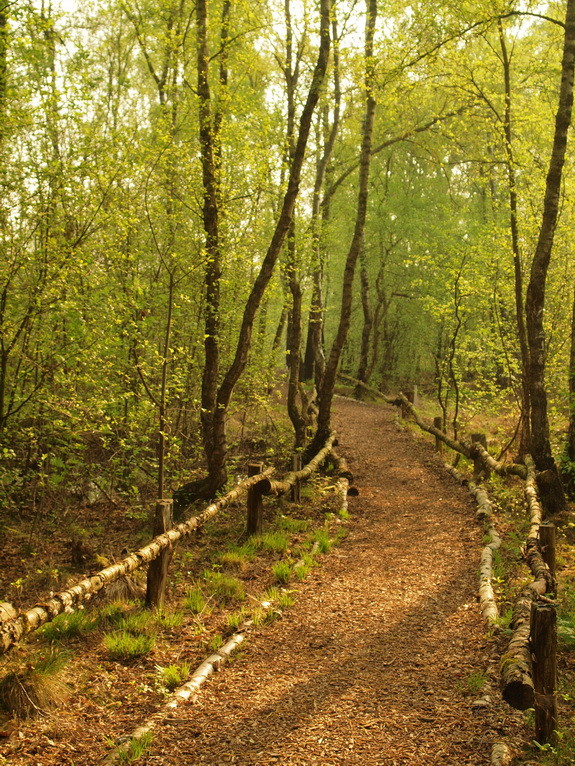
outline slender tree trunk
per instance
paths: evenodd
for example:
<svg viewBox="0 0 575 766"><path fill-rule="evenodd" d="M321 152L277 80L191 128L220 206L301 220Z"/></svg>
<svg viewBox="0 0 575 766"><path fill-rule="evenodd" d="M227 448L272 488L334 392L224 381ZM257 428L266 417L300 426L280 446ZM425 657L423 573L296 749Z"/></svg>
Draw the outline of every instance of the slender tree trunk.
<svg viewBox="0 0 575 766"><path fill-rule="evenodd" d="M530 439L530 394L528 378L529 354L524 308L523 289L523 282L517 209L517 195L515 165L512 138L511 105L511 88L510 61L502 22L500 18L498 24L505 87L504 134L509 200L510 228L515 280L515 303L516 321L521 359L521 417L519 454L523 456L529 451Z"/></svg>
<svg viewBox="0 0 575 766"><path fill-rule="evenodd" d="M319 389L325 369L325 358L323 346L323 315L324 311L323 298L324 258L322 243L322 230L329 219L329 204L321 206L321 193L327 174L340 123L341 97L338 32L335 5L332 12L333 72L334 87L333 94L333 120L330 128L328 128L328 107L324 109L323 121L326 127L323 152L317 163L312 202L311 224L312 242L313 284L308 326L308 334L303 375L304 379L309 380L315 377L316 388Z"/></svg>
<svg viewBox="0 0 575 766"><path fill-rule="evenodd" d="M370 342L372 332L374 317L370 302L370 292L365 249L362 247L360 254L360 269L361 299L363 314L363 323L359 362L356 375L356 379L364 383L368 383L368 374ZM366 390L359 384L355 388L353 394L356 399L363 399Z"/></svg>
<svg viewBox="0 0 575 766"><path fill-rule="evenodd" d="M297 449L303 448L305 440L306 421L305 414L298 405L302 332L301 324L302 314L302 292L296 244L296 236L295 215L292 219L287 237L286 273L291 299L291 307L288 318L287 337L288 388L287 395L287 410L295 433L294 446ZM295 104L296 90L299 73L298 61L293 62L293 33L292 29L290 0L285 0L284 5L286 28L286 58L284 70L287 99L287 139L289 167L293 165L295 149Z"/></svg>
<svg viewBox="0 0 575 766"><path fill-rule="evenodd" d="M544 325L544 316L546 281L558 215L562 174L566 151L568 131L571 123L573 99L573 82L575 59L575 0L567 0L562 72L558 109L556 117L554 140L547 178L542 217L538 240L532 264L526 299L526 313L529 348L529 385L531 405L531 451L538 471L543 472L537 479L545 511L552 513L565 507L565 498L551 449L545 384L546 344Z"/></svg>
<svg viewBox="0 0 575 766"><path fill-rule="evenodd" d="M176 512L193 497L213 495L223 484L227 478L226 463L227 452L226 431L226 416L234 389L244 370L247 363L255 317L273 272L290 227L299 190L300 180L313 114L318 101L328 62L330 43L329 24L330 0L320 0L320 46L307 97L300 117L298 133L286 191L272 238L247 300L243 313L234 357L219 386L209 422L207 434L209 438L210 452L206 456L208 460L208 478L201 483L186 485L175 492ZM199 79L198 85L202 87L204 96L200 95L200 101L210 102L207 96L207 55L204 44L206 23L205 18L206 0L199 0L196 12L198 19L198 73L203 72L206 79L206 85ZM212 162L208 155L208 172Z"/></svg>
<svg viewBox="0 0 575 766"><path fill-rule="evenodd" d="M319 392L319 405L317 430L308 452L317 452L328 436L331 428L331 407L337 371L342 351L346 341L350 324L355 268L363 242L367 209L369 176L373 129L375 118L376 103L373 91L375 62L373 52L373 44L377 11L377 0L368 0L367 8L365 42L365 86L366 94L365 115L363 124L359 166L358 199L354 232L346 260L343 279L340 315L339 323Z"/></svg>
<svg viewBox="0 0 575 766"><path fill-rule="evenodd" d="M207 494L211 494L225 482L226 477L219 452L222 447L222 424L217 422L217 397L220 360L220 286L222 273L219 228L219 131L222 121L222 114L217 111L212 123L211 96L209 81L209 61L206 0L198 0L196 7L197 45L197 62L200 142L203 188L203 221L205 236L205 271L204 364L201 394L201 420L204 451L208 466L208 481ZM224 3L221 37L223 43L227 34L227 15L229 11L229 3ZM227 83L225 64L220 65L220 84L223 89ZM225 437L223 447L225 451Z"/></svg>
<svg viewBox="0 0 575 766"><path fill-rule="evenodd" d="M570 347L569 374L568 378L569 390L569 420L568 435L566 449L567 457L572 464L575 463L575 290L573 296ZM575 472L570 465L570 469L563 478L567 487L568 493L572 498L575 493Z"/></svg>

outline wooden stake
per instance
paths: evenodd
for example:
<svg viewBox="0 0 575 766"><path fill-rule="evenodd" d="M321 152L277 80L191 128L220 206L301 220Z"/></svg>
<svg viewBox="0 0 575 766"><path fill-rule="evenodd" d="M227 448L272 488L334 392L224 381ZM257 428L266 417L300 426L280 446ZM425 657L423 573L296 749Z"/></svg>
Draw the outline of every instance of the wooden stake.
<svg viewBox="0 0 575 766"><path fill-rule="evenodd" d="M169 567L173 554L173 548L169 547L162 551L157 558L150 562L147 574L146 607L160 609L164 603L168 572ZM153 530L153 537L157 537L173 527L173 500L169 499L157 500Z"/></svg>
<svg viewBox="0 0 575 766"><path fill-rule="evenodd" d="M532 656L533 679L535 691L535 739L540 744L556 744L557 738L556 658L557 629L556 624L556 610L554 605L533 602L531 610L530 645Z"/></svg>
<svg viewBox="0 0 575 766"><path fill-rule="evenodd" d="M435 448L436 452L441 453L443 452L443 443L441 439L437 436L435 436ZM443 421L442 416L436 416L433 423L434 427L441 431L443 426Z"/></svg>
<svg viewBox="0 0 575 766"><path fill-rule="evenodd" d="M482 479L489 479L490 475L490 469L486 467L481 458L477 456L474 456L474 478L476 482ZM474 433L470 435L472 443L479 443L487 450L487 436L483 433Z"/></svg>
<svg viewBox="0 0 575 766"><path fill-rule="evenodd" d="M551 522L547 521L542 523L539 527L539 537L541 553L544 561L548 565L552 579L553 584L552 589L555 594L556 590L556 552L555 525Z"/></svg>
<svg viewBox="0 0 575 766"><path fill-rule="evenodd" d="M248 536L261 533L263 525L263 502L261 493L256 486L249 488L247 495L247 532ZM257 475L261 473L263 469L263 463L252 463L248 464L248 477Z"/></svg>
<svg viewBox="0 0 575 766"><path fill-rule="evenodd" d="M301 501L301 485L300 481L297 477L291 489L291 501L298 503ZM301 470L302 466L302 457L300 452L295 452L292 457L292 468L293 472L297 472Z"/></svg>

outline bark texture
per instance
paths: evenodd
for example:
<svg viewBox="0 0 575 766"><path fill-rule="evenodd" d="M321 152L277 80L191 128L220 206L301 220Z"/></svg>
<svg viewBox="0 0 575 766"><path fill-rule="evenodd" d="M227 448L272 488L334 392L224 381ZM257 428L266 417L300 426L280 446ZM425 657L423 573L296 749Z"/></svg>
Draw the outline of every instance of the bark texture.
<svg viewBox="0 0 575 766"><path fill-rule="evenodd" d="M375 119L376 103L373 88L375 76L374 41L375 24L377 16L377 0L368 0L365 40L365 83L366 97L359 165L358 196L354 232L346 260L343 278L341 306L338 327L318 394L319 403L317 431L310 449L311 455L324 442L330 431L331 408L337 371L342 351L347 337L350 324L353 294L353 286L356 264L363 244L365 223L367 212L368 188L373 131Z"/></svg>
<svg viewBox="0 0 575 766"><path fill-rule="evenodd" d="M550 261L559 209L562 175L567 145L567 138L572 116L573 94L573 82L575 63L575 0L567 0L560 92L552 152L547 176L542 218L537 245L532 263L526 298L526 318L529 349L529 363L528 378L531 407L531 450L537 469L542 472L550 472L544 482L539 482L541 499L547 512L554 513L565 508L565 498L551 449L550 443L545 382L546 352L546 338L544 324L546 281Z"/></svg>

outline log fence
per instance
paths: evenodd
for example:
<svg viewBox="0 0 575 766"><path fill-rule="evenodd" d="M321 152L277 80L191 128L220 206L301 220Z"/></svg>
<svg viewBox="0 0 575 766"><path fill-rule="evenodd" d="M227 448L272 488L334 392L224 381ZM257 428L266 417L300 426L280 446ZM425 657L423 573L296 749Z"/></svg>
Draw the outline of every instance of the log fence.
<svg viewBox="0 0 575 766"><path fill-rule="evenodd" d="M445 445L473 462L473 480L467 479L453 466L446 464L447 471L460 483L467 486L478 504L477 519L486 523L488 540L481 553L479 587L480 606L484 618L492 624L496 624L498 613L496 600L492 585L492 569L493 553L502 542L494 526L492 508L487 492L478 484L493 472L503 477L514 475L523 480L525 501L529 516L529 530L523 551L523 557L533 576L533 581L523 587L515 602L510 626L512 630L511 638L501 660L501 688L503 699L512 707L522 710L535 707L535 739L541 744L554 743L557 729L556 678L556 629L555 602L547 596L556 592L554 524L542 521L542 511L537 492L537 475L533 459L527 454L524 464L500 462L488 453L484 434L472 434L470 442L452 439L441 430L441 418L435 418L433 426L424 422L414 406L404 394L400 393L398 399L404 411L408 412L420 429L434 436L437 450L442 452Z"/></svg>
<svg viewBox="0 0 575 766"><path fill-rule="evenodd" d="M173 526L171 500L161 500L157 501L152 541L113 565L107 567L26 610L18 612L10 604L2 604L0 611L0 655L7 652L23 640L25 636L51 621L61 613L72 611L114 582L148 565L146 603L149 607L158 608L163 603L169 565L177 542L202 527L211 519L242 496L247 494L247 534L255 534L261 531L262 507L262 497L266 495L279 496L290 492L295 485L307 479L332 455L335 437L332 433L318 454L302 469L288 473L280 480L271 479L275 470L272 466L264 470L262 464L250 464L249 471L250 475L220 499L206 507L201 513ZM353 495L346 477L347 486L339 488ZM337 456L332 459L338 465L346 462ZM337 479L342 481L342 471Z"/></svg>

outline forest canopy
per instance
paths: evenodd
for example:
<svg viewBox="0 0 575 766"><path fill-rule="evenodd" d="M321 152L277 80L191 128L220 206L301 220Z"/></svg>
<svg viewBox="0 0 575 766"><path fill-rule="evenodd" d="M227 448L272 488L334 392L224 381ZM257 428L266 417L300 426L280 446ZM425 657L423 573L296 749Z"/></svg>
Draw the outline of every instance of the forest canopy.
<svg viewBox="0 0 575 766"><path fill-rule="evenodd" d="M479 411L506 413L513 453L533 452L540 471L553 468L557 456L568 485L575 457L575 428L570 423L575 356L572 350L575 268L571 252L573 162L567 139L571 109L574 33L571 6L556 2L360 3L350 0L99 0L78 4L45 0L0 1L0 490L8 508L39 491L83 491L94 482L104 493L134 495L151 483L159 497L187 487L180 499L213 495L227 480L232 446L251 424L269 422L279 382L284 380L295 448L303 450L313 434L314 390L319 396L318 434L325 437L337 369L385 393L416 384L440 407L444 428L455 433ZM195 470L199 481L185 484Z"/></svg>

